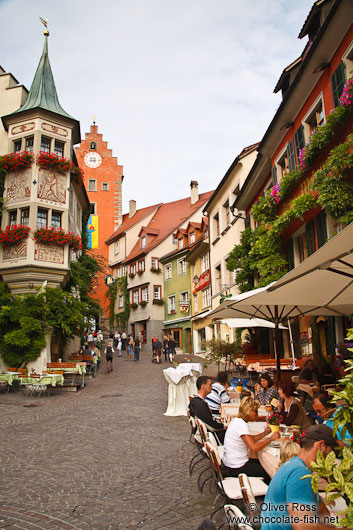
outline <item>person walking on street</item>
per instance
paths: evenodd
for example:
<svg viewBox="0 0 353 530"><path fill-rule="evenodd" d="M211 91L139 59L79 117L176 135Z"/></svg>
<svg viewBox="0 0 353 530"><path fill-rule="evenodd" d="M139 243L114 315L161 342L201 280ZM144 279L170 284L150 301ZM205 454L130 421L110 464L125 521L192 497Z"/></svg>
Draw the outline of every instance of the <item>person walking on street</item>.
<svg viewBox="0 0 353 530"><path fill-rule="evenodd" d="M176 353L175 350L176 344L172 336L170 336L168 342L168 351L169 359L170 363L173 363L173 357Z"/></svg>
<svg viewBox="0 0 353 530"><path fill-rule="evenodd" d="M125 331L124 331L121 336L122 346L122 352L125 352L127 348L127 335Z"/></svg>
<svg viewBox="0 0 353 530"><path fill-rule="evenodd" d="M122 341L120 336L118 340L117 347L118 357L121 357L122 355Z"/></svg>
<svg viewBox="0 0 353 530"><path fill-rule="evenodd" d="M105 349L104 352L106 356L107 364L107 369L108 373L109 373L114 370L112 365L114 349L112 345L108 345Z"/></svg>
<svg viewBox="0 0 353 530"><path fill-rule="evenodd" d="M165 358L165 362L167 362L168 358L168 338L165 334L163 337L163 351Z"/></svg>
<svg viewBox="0 0 353 530"><path fill-rule="evenodd" d="M162 344L158 337L156 337L156 339L154 343L154 353L156 357L157 364L160 364L161 362L161 356Z"/></svg>
<svg viewBox="0 0 353 530"><path fill-rule="evenodd" d="M128 359L132 359L133 350L134 346L134 340L132 335L129 336L129 337L127 349L127 353Z"/></svg>
<svg viewBox="0 0 353 530"><path fill-rule="evenodd" d="M134 358L135 362L139 362L140 347L141 343L140 339L137 337L134 341Z"/></svg>

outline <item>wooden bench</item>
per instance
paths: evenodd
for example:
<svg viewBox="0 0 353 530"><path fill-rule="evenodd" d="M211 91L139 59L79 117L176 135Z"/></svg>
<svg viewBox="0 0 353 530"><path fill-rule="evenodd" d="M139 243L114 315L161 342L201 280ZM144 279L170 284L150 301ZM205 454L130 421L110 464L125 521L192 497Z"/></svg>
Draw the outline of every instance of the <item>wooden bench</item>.
<svg viewBox="0 0 353 530"><path fill-rule="evenodd" d="M52 372L57 371L63 371L64 383L62 387L54 387L58 389L58 390L64 388L71 391L77 391L80 387L84 386L84 376L78 373L62 370L65 369L72 369L72 370L76 369L77 363L75 362L47 362L47 370Z"/></svg>

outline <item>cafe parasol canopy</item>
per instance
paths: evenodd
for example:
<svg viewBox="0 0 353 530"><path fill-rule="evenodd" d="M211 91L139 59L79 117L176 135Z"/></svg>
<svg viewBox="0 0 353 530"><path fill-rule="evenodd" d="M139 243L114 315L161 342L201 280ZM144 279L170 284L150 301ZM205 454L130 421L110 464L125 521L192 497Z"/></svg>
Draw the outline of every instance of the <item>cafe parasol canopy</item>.
<svg viewBox="0 0 353 530"><path fill-rule="evenodd" d="M316 252L279 280L267 286L240 294L232 301L225 301L209 315L215 318L261 318L269 320L275 324L275 344L277 375L277 380L280 376L279 333L279 324L284 320L297 316L323 315L328 316L345 316L353 314L353 224L351 224L335 236Z"/></svg>

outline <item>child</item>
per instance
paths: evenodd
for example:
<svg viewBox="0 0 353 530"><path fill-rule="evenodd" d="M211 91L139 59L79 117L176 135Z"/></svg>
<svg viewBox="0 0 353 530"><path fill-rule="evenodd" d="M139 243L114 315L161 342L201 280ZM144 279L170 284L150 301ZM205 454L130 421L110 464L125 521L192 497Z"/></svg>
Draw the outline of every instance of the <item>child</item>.
<svg viewBox="0 0 353 530"><path fill-rule="evenodd" d="M300 450L300 445L297 443L289 439L286 439L282 444L280 452L280 458L279 467L283 464L291 459L292 457L297 456Z"/></svg>

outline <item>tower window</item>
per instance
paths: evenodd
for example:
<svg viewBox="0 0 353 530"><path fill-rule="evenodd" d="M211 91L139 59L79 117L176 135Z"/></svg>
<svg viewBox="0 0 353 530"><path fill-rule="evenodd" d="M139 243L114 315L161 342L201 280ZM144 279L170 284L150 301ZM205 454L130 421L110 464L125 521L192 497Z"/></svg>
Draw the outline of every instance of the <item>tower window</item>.
<svg viewBox="0 0 353 530"><path fill-rule="evenodd" d="M101 190L104 191L109 191L109 183L106 182L102 182L101 185Z"/></svg>
<svg viewBox="0 0 353 530"><path fill-rule="evenodd" d="M25 139L25 150L28 152L33 152L33 148L34 140L33 136Z"/></svg>
<svg viewBox="0 0 353 530"><path fill-rule="evenodd" d="M22 142L21 138L20 140L17 140L13 142L14 149L14 153L19 153L21 150Z"/></svg>
<svg viewBox="0 0 353 530"><path fill-rule="evenodd" d="M38 208L37 217L37 224L38 228L46 228L48 223L48 211L44 209Z"/></svg>
<svg viewBox="0 0 353 530"><path fill-rule="evenodd" d="M90 142L90 150L96 150L96 142Z"/></svg>
<svg viewBox="0 0 353 530"><path fill-rule="evenodd" d="M51 225L54 228L60 228L61 226L61 212L53 211L52 210Z"/></svg>
<svg viewBox="0 0 353 530"><path fill-rule="evenodd" d="M55 140L54 149L54 153L59 156L62 157L64 156L64 143L57 140Z"/></svg>
<svg viewBox="0 0 353 530"><path fill-rule="evenodd" d="M97 183L96 179L89 179L88 182L88 191L97 191Z"/></svg>
<svg viewBox="0 0 353 530"><path fill-rule="evenodd" d="M51 141L49 138L41 136L41 143L40 150L43 152L50 153L50 147Z"/></svg>

